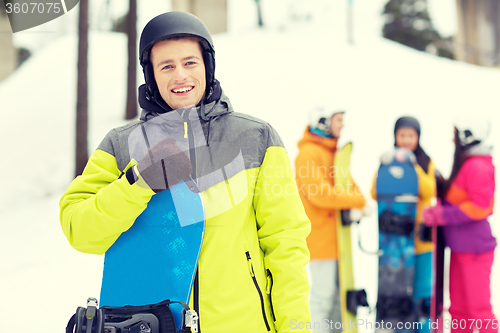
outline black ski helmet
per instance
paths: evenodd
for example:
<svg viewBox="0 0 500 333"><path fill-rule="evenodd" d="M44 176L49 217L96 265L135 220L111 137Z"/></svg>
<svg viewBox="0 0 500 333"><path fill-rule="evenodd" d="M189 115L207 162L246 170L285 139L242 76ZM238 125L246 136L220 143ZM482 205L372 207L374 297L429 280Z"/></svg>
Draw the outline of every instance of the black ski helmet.
<svg viewBox="0 0 500 333"><path fill-rule="evenodd" d="M158 15L147 23L141 34L139 48L139 59L142 66L146 84L146 98L154 100L155 93L158 89L154 76L153 68L150 59L150 53L154 44L165 37L184 36L191 36L196 37L200 40L202 47L202 53L205 67L206 77L206 87L205 98L207 101L213 92L215 80L215 53L212 38L207 28L199 18L192 14L185 12L177 11L173 11Z"/></svg>
<svg viewBox="0 0 500 333"><path fill-rule="evenodd" d="M405 116L398 119L395 124L394 130L394 134L396 134L396 133L399 128L406 127L413 128L417 133L420 138L421 131L420 124L416 118L408 116Z"/></svg>

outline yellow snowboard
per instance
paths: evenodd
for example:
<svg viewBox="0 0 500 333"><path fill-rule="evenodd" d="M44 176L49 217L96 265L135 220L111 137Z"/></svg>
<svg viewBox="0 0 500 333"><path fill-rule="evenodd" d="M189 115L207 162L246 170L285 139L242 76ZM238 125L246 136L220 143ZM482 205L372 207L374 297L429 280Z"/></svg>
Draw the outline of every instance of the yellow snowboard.
<svg viewBox="0 0 500 333"><path fill-rule="evenodd" d="M342 327L342 332L357 332L356 305L353 309L352 303L355 298L354 294L360 291L355 291L352 258L351 233L351 225L343 225L342 220L342 211L338 210L336 214L337 241L338 251L338 263L339 285L341 313ZM352 148L352 143L349 142L336 152L334 160L335 186L336 191L346 191L353 194L354 186L350 171L350 164Z"/></svg>

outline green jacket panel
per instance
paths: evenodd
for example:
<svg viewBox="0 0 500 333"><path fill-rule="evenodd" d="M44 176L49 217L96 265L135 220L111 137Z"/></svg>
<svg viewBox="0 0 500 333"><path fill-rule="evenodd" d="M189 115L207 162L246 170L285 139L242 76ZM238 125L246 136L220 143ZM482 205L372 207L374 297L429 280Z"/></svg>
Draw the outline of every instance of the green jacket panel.
<svg viewBox="0 0 500 333"><path fill-rule="evenodd" d="M93 254L104 254L109 247L114 243L121 233L129 229L137 218L146 207L154 192L149 189L136 185L130 185L125 177L119 178L122 172L117 168L116 159L111 155L101 150L96 150L91 156L82 174L75 178L63 195L60 201L60 220L63 231L72 246L78 251Z"/></svg>

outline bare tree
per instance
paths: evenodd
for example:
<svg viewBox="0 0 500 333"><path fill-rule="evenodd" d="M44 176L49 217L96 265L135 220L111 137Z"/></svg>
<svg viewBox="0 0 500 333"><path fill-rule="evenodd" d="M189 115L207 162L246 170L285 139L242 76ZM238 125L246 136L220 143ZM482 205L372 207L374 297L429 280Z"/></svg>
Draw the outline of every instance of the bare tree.
<svg viewBox="0 0 500 333"><path fill-rule="evenodd" d="M13 33L7 33L11 27L8 20L12 20L16 15L12 15L8 16L6 12L6 8L1 4L0 5L0 69L0 81L9 76L16 68L17 62L17 58L16 49L13 43Z"/></svg>
<svg viewBox="0 0 500 333"><path fill-rule="evenodd" d="M78 70L77 79L77 103L76 126L76 153L75 174L76 176L81 174L88 160L87 136L88 126L88 79L87 77L88 63L87 59L88 55L88 0L81 0L79 4L80 6L79 11L78 42L78 62L77 66Z"/></svg>
<svg viewBox="0 0 500 333"><path fill-rule="evenodd" d="M126 109L125 119L132 119L136 117L137 113L136 83L137 67L136 45L137 35L136 23L137 17L137 7L136 0L129 0L129 12L127 18L127 23L126 27L128 38L128 71L127 86Z"/></svg>
<svg viewBox="0 0 500 333"><path fill-rule="evenodd" d="M257 7L258 25L259 27L263 27L264 25L262 16L261 1L262 0L255 0Z"/></svg>

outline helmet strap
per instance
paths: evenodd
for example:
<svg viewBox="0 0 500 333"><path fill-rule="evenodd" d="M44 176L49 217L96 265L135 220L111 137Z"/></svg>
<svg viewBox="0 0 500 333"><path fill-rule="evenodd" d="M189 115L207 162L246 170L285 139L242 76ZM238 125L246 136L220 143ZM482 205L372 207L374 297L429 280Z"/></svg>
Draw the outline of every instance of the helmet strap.
<svg viewBox="0 0 500 333"><path fill-rule="evenodd" d="M144 64L143 69L147 90L146 91L146 97L150 100L155 101L155 93L158 89L154 76L154 73L152 65L150 62L148 62Z"/></svg>
<svg viewBox="0 0 500 333"><path fill-rule="evenodd" d="M205 97L203 98L207 101L211 99L210 98L214 91L214 83L215 60L212 52L208 50L204 49L206 50L203 50L203 58L205 67L206 85Z"/></svg>

